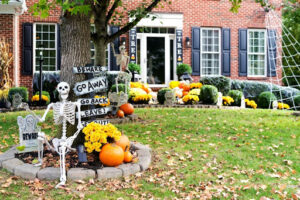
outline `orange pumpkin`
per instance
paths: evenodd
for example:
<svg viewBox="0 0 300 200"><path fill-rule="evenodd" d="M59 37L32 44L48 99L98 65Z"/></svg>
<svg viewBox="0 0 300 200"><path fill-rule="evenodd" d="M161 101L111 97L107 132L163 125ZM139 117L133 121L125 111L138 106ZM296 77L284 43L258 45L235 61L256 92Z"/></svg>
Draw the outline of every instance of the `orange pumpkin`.
<svg viewBox="0 0 300 200"><path fill-rule="evenodd" d="M122 164L122 163L124 159L124 153L123 149L119 146L115 144L111 144L109 143L103 146L99 155L99 158L100 160L105 166L114 167L119 165Z"/></svg>
<svg viewBox="0 0 300 200"><path fill-rule="evenodd" d="M183 91L183 96L189 95L187 94L190 92L186 91Z"/></svg>
<svg viewBox="0 0 300 200"><path fill-rule="evenodd" d="M126 149L126 147L130 148L130 142L127 136L123 134L122 134L120 138L121 139L117 141L116 144L116 145L120 146L123 150L124 152Z"/></svg>
<svg viewBox="0 0 300 200"><path fill-rule="evenodd" d="M133 156L129 151L128 149L130 149L126 147L126 151L124 153L124 162L128 163L132 161L133 157Z"/></svg>
<svg viewBox="0 0 300 200"><path fill-rule="evenodd" d="M123 111L119 109L117 112L117 116L120 118L123 118L124 116L124 112Z"/></svg>
<svg viewBox="0 0 300 200"><path fill-rule="evenodd" d="M134 110L134 108L132 104L128 103L121 105L120 108L124 113L124 114L129 115L133 114Z"/></svg>

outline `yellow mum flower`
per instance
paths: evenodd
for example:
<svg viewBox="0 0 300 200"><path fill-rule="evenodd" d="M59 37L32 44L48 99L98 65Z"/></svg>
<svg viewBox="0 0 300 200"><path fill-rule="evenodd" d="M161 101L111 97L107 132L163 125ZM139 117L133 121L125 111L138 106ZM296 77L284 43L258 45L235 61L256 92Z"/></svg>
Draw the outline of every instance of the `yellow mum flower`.
<svg viewBox="0 0 300 200"><path fill-rule="evenodd" d="M180 82L178 81L170 81L169 86L171 89L178 87L179 87Z"/></svg>

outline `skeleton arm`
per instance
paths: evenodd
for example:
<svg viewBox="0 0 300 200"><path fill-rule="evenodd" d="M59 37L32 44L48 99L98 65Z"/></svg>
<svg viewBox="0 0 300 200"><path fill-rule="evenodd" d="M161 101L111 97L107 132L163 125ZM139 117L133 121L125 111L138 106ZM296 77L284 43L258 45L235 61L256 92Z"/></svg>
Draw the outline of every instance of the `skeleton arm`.
<svg viewBox="0 0 300 200"><path fill-rule="evenodd" d="M111 46L114 56L116 55L115 50L114 43L110 43L111 45Z"/></svg>
<svg viewBox="0 0 300 200"><path fill-rule="evenodd" d="M48 114L49 110L53 107L53 103L50 103L47 107L47 108L42 118L43 119L39 119L40 122L44 122L47 114Z"/></svg>
<svg viewBox="0 0 300 200"><path fill-rule="evenodd" d="M77 127L80 131L83 127L81 121L81 103L79 102L74 103L76 104L78 112L78 123Z"/></svg>

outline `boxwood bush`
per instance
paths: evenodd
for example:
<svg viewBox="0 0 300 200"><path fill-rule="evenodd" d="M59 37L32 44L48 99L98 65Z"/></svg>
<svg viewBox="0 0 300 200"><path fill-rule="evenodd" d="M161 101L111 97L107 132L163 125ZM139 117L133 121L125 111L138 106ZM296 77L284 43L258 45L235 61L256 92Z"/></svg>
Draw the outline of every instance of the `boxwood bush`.
<svg viewBox="0 0 300 200"><path fill-rule="evenodd" d="M205 85L203 86L202 86L200 94L200 99L203 103L208 104L216 104L218 99L218 90L215 86L211 85Z"/></svg>
<svg viewBox="0 0 300 200"><path fill-rule="evenodd" d="M258 107L261 108L271 108L272 106L273 101L276 101L277 100L276 96L272 93L268 91L264 92L263 92L259 95L258 100Z"/></svg>
<svg viewBox="0 0 300 200"><path fill-rule="evenodd" d="M228 94L228 93L231 88L231 79L223 76L219 76L215 77L204 77L200 79L200 82L204 85L211 85L215 86L218 90L220 92L224 95L224 96Z"/></svg>
<svg viewBox="0 0 300 200"><path fill-rule="evenodd" d="M125 92L125 84L118 84L118 91L121 92L121 91ZM112 84L111 91L113 92L117 92L115 83L113 86ZM127 92L125 93L129 94L129 87L127 87Z"/></svg>
<svg viewBox="0 0 300 200"><path fill-rule="evenodd" d="M14 94L19 93L22 97L22 101L24 102L28 102L28 89L25 87L14 87L10 89L8 94L8 98L10 102L12 102Z"/></svg>
<svg viewBox="0 0 300 200"><path fill-rule="evenodd" d="M297 108L297 110L300 110L300 95L299 95L295 97L294 100L295 105Z"/></svg>
<svg viewBox="0 0 300 200"><path fill-rule="evenodd" d="M243 92L242 92L238 90L230 90L228 94L228 96L232 97L234 101L231 105L236 106L240 106L241 104L241 99L243 95Z"/></svg>
<svg viewBox="0 0 300 200"><path fill-rule="evenodd" d="M178 66L177 64L176 73L178 77L179 80L181 76L186 72L189 74L193 73L192 72L192 69L190 65L186 64L179 64Z"/></svg>
<svg viewBox="0 0 300 200"><path fill-rule="evenodd" d="M169 88L163 88L159 90L157 95L157 99L160 104L164 104L165 98L165 93L168 91L173 91Z"/></svg>

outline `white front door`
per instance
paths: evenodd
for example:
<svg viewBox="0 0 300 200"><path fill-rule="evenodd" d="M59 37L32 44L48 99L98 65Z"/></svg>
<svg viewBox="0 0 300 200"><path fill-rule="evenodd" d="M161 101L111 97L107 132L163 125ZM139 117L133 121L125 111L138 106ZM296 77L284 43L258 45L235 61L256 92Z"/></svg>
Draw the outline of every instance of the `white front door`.
<svg viewBox="0 0 300 200"><path fill-rule="evenodd" d="M167 85L171 79L173 79L175 73L174 68L175 64L174 54L175 56L174 41L174 36L169 34L160 34L144 33L137 35L138 43L138 62L141 67L141 73L143 82L148 83L152 87L163 87Z"/></svg>

